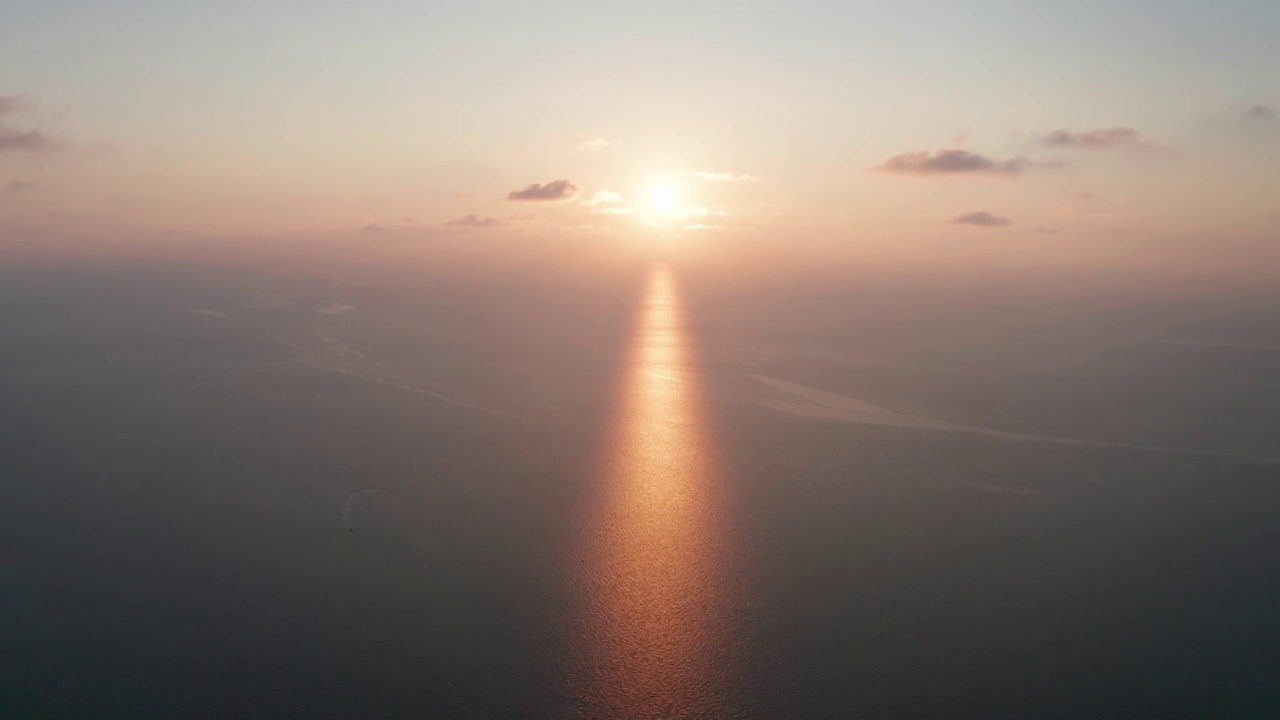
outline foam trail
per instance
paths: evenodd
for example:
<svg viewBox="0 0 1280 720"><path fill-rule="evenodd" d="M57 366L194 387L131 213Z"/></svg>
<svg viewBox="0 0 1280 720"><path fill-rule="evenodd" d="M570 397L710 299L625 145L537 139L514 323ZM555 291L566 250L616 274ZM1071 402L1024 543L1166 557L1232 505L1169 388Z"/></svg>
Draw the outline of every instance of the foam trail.
<svg viewBox="0 0 1280 720"><path fill-rule="evenodd" d="M1167 339L1158 339L1152 341L1158 343L1172 345L1241 349L1261 350L1266 351L1280 352L1280 346L1274 345L1222 342L1189 340Z"/></svg>
<svg viewBox="0 0 1280 720"><path fill-rule="evenodd" d="M862 400L803 386L795 383L753 374L755 379L790 397L792 399L759 398L756 402L761 405L800 416L822 418L852 423L942 431L978 435L1010 441L1082 446L1223 458L1268 465L1280 465L1280 458L1276 458L1173 447L1099 441L1044 435L1016 433L978 426L955 423L895 412Z"/></svg>
<svg viewBox="0 0 1280 720"><path fill-rule="evenodd" d="M342 507L342 520L343 524L349 531L353 532L355 528L354 519L355 510L368 499L381 492L379 488L370 487L358 490L347 496Z"/></svg>

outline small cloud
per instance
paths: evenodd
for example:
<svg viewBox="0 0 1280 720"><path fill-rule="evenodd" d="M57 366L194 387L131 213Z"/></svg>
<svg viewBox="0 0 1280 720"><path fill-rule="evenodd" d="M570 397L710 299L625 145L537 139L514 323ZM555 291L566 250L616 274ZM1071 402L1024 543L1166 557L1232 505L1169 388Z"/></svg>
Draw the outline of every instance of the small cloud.
<svg viewBox="0 0 1280 720"><path fill-rule="evenodd" d="M22 129L0 122L0 152L11 150L38 152L58 149L65 145L64 141L39 128ZM0 118L11 115L17 115L31 112L35 108L25 95L0 96Z"/></svg>
<svg viewBox="0 0 1280 720"><path fill-rule="evenodd" d="M53 150L62 147L64 143L59 139L39 129L33 129L23 130L4 126L0 126L0 151L13 150L31 151L35 152Z"/></svg>
<svg viewBox="0 0 1280 720"><path fill-rule="evenodd" d="M444 226L453 227L492 227L499 226L503 224L500 220L490 217L486 217L482 218L476 214L472 214L444 223Z"/></svg>
<svg viewBox="0 0 1280 720"><path fill-rule="evenodd" d="M566 179L562 179L543 184L533 183L518 191L513 191L508 194L508 200L517 201L559 201L574 197L579 191L578 186Z"/></svg>
<svg viewBox="0 0 1280 720"><path fill-rule="evenodd" d="M951 144L956 145L964 145L968 143L971 138L971 134L966 132L957 135L952 138Z"/></svg>
<svg viewBox="0 0 1280 720"><path fill-rule="evenodd" d="M25 95L0 95L0 116L29 112L33 107Z"/></svg>
<svg viewBox="0 0 1280 720"><path fill-rule="evenodd" d="M617 144L602 138L579 132L570 137L565 140L565 144L574 152L587 152L606 149Z"/></svg>
<svg viewBox="0 0 1280 720"><path fill-rule="evenodd" d="M381 232L385 230L385 229L375 222L360 228L360 231L365 232Z"/></svg>
<svg viewBox="0 0 1280 720"><path fill-rule="evenodd" d="M694 231L701 231L718 229L718 226L698 223L699 224L689 224L681 226L683 230Z"/></svg>
<svg viewBox="0 0 1280 720"><path fill-rule="evenodd" d="M688 173L688 177L692 179L713 182L753 181L760 179L756 176L745 174L738 174L721 172L701 171Z"/></svg>
<svg viewBox="0 0 1280 720"><path fill-rule="evenodd" d="M38 189L38 184L34 182L28 181L13 180L3 189L3 194L8 195L16 195L30 193Z"/></svg>
<svg viewBox="0 0 1280 720"><path fill-rule="evenodd" d="M81 150L85 155L100 156L108 156L117 155L122 152L120 146L113 142L99 141L95 141L82 146ZM180 153L177 153L173 156L175 159L184 157Z"/></svg>
<svg viewBox="0 0 1280 720"><path fill-rule="evenodd" d="M518 222L523 221L531 221L536 217L535 213L530 212L530 213L517 214L511 215L508 218L509 221L514 221Z"/></svg>
<svg viewBox="0 0 1280 720"><path fill-rule="evenodd" d="M1157 149L1157 146L1134 129L1125 127L1115 127L1090 131L1076 132L1065 130L1056 130L1040 138L1040 144L1052 147L1076 147L1090 149L1134 148L1150 150Z"/></svg>
<svg viewBox="0 0 1280 720"><path fill-rule="evenodd" d="M954 224L962 224L986 227L1002 227L1010 225L1011 221L1006 217L994 215L988 212L980 211L962 215L951 221Z"/></svg>
<svg viewBox="0 0 1280 720"><path fill-rule="evenodd" d="M1022 157L1004 161L996 161L975 153L960 149L948 149L932 153L925 151L908 152L893 156L878 167L881 171L894 173L927 175L975 173L1017 175L1040 165Z"/></svg>
<svg viewBox="0 0 1280 720"><path fill-rule="evenodd" d="M416 219L412 217L405 217L401 219L401 223L406 224L413 224L418 223Z"/></svg>
<svg viewBox="0 0 1280 720"><path fill-rule="evenodd" d="M621 196L616 192L606 189L601 189L594 194L587 202L588 205L598 205L615 204L621 202Z"/></svg>
<svg viewBox="0 0 1280 720"><path fill-rule="evenodd" d="M1036 227L1035 232L1042 234L1049 234L1051 235L1058 234L1059 230L1055 228L1045 227Z"/></svg>
<svg viewBox="0 0 1280 720"><path fill-rule="evenodd" d="M1246 122L1273 122L1280 120L1280 116L1274 108L1268 105L1260 104L1249 108L1242 114L1241 119Z"/></svg>

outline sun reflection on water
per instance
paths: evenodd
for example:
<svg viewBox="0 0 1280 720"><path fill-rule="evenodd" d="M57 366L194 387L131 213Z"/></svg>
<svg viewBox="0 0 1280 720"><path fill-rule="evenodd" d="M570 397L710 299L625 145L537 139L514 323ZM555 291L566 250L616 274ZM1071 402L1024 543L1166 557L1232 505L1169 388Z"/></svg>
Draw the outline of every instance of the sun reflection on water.
<svg viewBox="0 0 1280 720"><path fill-rule="evenodd" d="M621 409L600 477L600 494L589 525L579 587L584 594L575 662L574 694L583 717L634 718L725 717L728 687L723 677L725 662L716 614L721 606L721 535L712 502L715 469L695 384L690 382L690 352L678 291L669 268L658 265L651 274L638 313L622 388Z"/></svg>

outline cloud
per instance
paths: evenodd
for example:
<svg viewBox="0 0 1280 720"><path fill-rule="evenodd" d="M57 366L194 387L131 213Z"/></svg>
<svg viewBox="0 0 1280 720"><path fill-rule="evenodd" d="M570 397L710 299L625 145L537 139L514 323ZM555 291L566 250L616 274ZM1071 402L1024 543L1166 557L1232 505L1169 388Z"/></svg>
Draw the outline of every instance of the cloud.
<svg viewBox="0 0 1280 720"><path fill-rule="evenodd" d="M566 179L562 179L543 184L533 183L518 191L513 191L508 194L508 200L517 201L557 201L572 198L579 192L579 188L572 182Z"/></svg>
<svg viewBox="0 0 1280 720"><path fill-rule="evenodd" d="M508 216L508 221L515 221L519 222L524 221L530 221L536 218L536 214L531 212L530 213L516 214Z"/></svg>
<svg viewBox="0 0 1280 720"><path fill-rule="evenodd" d="M982 211L978 211L959 216L951 222L955 224L962 224L986 227L1002 227L1010 225L1011 221L1006 217L994 215L990 213Z"/></svg>
<svg viewBox="0 0 1280 720"><path fill-rule="evenodd" d="M375 222L361 228L359 229L363 232L381 232L386 230Z"/></svg>
<svg viewBox="0 0 1280 720"><path fill-rule="evenodd" d="M35 152L53 150L63 146L63 141L39 129L22 130L6 126L0 125L0 151L12 150L31 151Z"/></svg>
<svg viewBox="0 0 1280 720"><path fill-rule="evenodd" d="M1246 122L1273 122L1280 120L1280 116L1274 108L1268 105L1260 104L1249 108L1242 114L1241 119Z"/></svg>
<svg viewBox="0 0 1280 720"><path fill-rule="evenodd" d="M30 193L38 189L38 184L34 182L28 181L13 180L3 189L3 194L8 195L16 195Z"/></svg>
<svg viewBox="0 0 1280 720"><path fill-rule="evenodd" d="M700 171L688 173L688 177L692 179L713 182L755 181L760 179L756 176L745 174L739 174L722 172Z"/></svg>
<svg viewBox="0 0 1280 720"><path fill-rule="evenodd" d="M565 143L573 152L588 152L598 150L602 150L617 144L605 139L579 132L566 139Z"/></svg>
<svg viewBox="0 0 1280 720"><path fill-rule="evenodd" d="M891 157L878 168L883 172L924 175L977 173L1013 175L1020 174L1033 167L1048 167L1021 157L1003 161L996 161L975 153L960 149L947 149L933 153L922 151L907 152Z"/></svg>
<svg viewBox="0 0 1280 720"><path fill-rule="evenodd" d="M1045 227L1038 227L1034 229L1037 233L1044 234L1058 234L1059 230L1055 228Z"/></svg>
<svg viewBox="0 0 1280 720"><path fill-rule="evenodd" d="M615 204L621 202L621 196L616 192L606 189L601 189L594 194L587 202L588 205L596 205Z"/></svg>
<svg viewBox="0 0 1280 720"><path fill-rule="evenodd" d="M21 95L0 95L0 116L23 113L30 111L32 106L25 96Z"/></svg>
<svg viewBox="0 0 1280 720"><path fill-rule="evenodd" d="M1066 130L1056 130L1040 138L1040 144L1052 147L1076 147L1090 149L1134 148L1148 150L1157 149L1157 146L1134 129L1125 127L1115 127L1081 132L1074 132Z"/></svg>
<svg viewBox="0 0 1280 720"><path fill-rule="evenodd" d="M501 226L503 223L496 218L490 217L486 217L482 218L476 214L472 214L444 223L444 226L453 227L490 227Z"/></svg>
<svg viewBox="0 0 1280 720"><path fill-rule="evenodd" d="M36 152L57 149L65 144L62 140L38 128L22 129L0 122L0 152L11 150ZM34 108L24 95L0 96L0 117L28 113Z"/></svg>

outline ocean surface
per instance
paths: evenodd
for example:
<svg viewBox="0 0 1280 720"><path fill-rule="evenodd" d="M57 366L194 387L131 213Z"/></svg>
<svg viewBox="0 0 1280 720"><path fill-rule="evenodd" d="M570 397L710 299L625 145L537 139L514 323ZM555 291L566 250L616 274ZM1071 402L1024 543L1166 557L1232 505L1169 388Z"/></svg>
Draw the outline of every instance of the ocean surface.
<svg viewBox="0 0 1280 720"><path fill-rule="evenodd" d="M0 265L0 698L0 718L1137 718L1280 717L1280 289L1213 287L1179 290L1059 287L878 276L807 283L777 273L725 279L693 266L639 263L600 274L553 271L336 275L241 264L99 258Z"/></svg>

